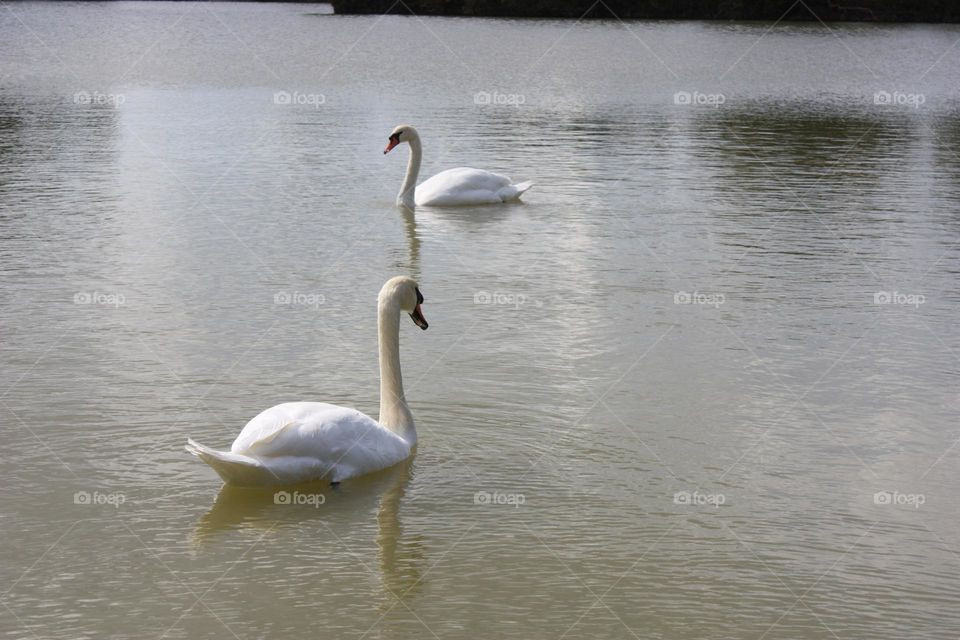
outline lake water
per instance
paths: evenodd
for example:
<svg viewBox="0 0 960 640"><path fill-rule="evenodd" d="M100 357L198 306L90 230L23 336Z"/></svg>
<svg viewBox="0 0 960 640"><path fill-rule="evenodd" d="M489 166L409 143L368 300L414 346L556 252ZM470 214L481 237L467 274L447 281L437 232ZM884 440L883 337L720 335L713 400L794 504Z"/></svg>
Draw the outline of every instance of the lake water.
<svg viewBox="0 0 960 640"><path fill-rule="evenodd" d="M583 22L332 16L320 5L121 3L6 4L0 11L0 413L4 439L0 627L4 638L924 638L960 636L959 392L960 26L587 21ZM378 412L375 297L385 279L403 272L420 280L429 332L401 324L401 359L421 444L410 464L332 488L320 484L290 489L290 505L268 491L224 490L214 473L182 450L187 436L225 449L250 417L281 400L321 400ZM417 125L425 144L423 175L466 164L537 182L521 205L401 213L394 207L408 148L382 155L389 131L400 122Z"/></svg>

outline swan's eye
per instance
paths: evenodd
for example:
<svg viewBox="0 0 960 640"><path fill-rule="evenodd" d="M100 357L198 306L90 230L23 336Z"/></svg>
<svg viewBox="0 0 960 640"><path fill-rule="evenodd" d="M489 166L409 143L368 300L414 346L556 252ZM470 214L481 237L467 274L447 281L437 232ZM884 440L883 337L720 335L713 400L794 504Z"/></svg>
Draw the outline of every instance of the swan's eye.
<svg viewBox="0 0 960 640"><path fill-rule="evenodd" d="M395 143L399 143L399 140L400 134L398 133L391 135L389 139L390 141Z"/></svg>
<svg viewBox="0 0 960 640"><path fill-rule="evenodd" d="M417 295L417 304L421 304L424 302L424 298L419 289L420 288L416 288L415 290Z"/></svg>

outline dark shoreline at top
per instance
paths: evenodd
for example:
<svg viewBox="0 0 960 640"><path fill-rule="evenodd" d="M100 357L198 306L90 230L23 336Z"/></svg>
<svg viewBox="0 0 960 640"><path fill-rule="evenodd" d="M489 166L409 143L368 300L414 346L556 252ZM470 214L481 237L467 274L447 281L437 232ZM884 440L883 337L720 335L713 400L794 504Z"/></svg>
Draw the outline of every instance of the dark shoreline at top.
<svg viewBox="0 0 960 640"><path fill-rule="evenodd" d="M953 0L930 0L922 3L913 0L743 0L571 0L332 0L335 14L384 14L438 16L599 19L756 20L890 22L960 23L960 3Z"/></svg>

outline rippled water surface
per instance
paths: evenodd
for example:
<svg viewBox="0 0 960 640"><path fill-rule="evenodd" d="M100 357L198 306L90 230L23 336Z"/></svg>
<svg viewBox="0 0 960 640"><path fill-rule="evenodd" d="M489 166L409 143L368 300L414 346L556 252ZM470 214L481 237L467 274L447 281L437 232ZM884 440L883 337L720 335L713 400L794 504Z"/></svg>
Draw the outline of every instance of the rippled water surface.
<svg viewBox="0 0 960 640"><path fill-rule="evenodd" d="M330 16L324 6L184 3L13 3L0 9L0 418L3 430L0 631L8 638L955 638L960 635L958 425L960 174L960 27L933 26L502 20ZM187 436L224 448L252 415L281 400L324 400L377 412L376 293L397 272L420 280L430 331L401 324L403 374L420 435L419 451L410 464L339 486L298 487L304 505L277 504L272 491L224 490L214 473L182 451ZM406 146L382 155L389 131L402 121L418 126L425 144L424 175L466 164L537 182L521 205L401 213L392 206L406 165Z"/></svg>

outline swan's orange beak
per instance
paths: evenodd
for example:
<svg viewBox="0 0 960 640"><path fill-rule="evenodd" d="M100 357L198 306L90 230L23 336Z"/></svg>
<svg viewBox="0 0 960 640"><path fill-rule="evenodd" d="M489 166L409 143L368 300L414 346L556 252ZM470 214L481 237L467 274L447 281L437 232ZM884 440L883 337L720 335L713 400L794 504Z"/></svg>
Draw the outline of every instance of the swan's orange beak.
<svg viewBox="0 0 960 640"><path fill-rule="evenodd" d="M389 138L388 144L383 153L386 154L399 144L399 135L394 135Z"/></svg>
<svg viewBox="0 0 960 640"><path fill-rule="evenodd" d="M418 303L412 313L410 313L410 316L413 320L415 324L423 330L425 330L429 327L428 323L424 317L422 312L421 305Z"/></svg>

